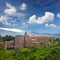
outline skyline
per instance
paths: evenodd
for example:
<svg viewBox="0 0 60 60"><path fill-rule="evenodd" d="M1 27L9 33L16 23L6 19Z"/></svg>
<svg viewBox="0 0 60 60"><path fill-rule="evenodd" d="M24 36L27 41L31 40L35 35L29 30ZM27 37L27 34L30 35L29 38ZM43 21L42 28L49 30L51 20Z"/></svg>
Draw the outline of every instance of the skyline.
<svg viewBox="0 0 60 60"><path fill-rule="evenodd" d="M60 0L39 0L41 1L37 0L0 0L0 35L5 35L6 33L6 35L10 34L13 35L20 34L24 34L25 30L26 31L30 34L33 34L38 33L39 36L39 33L45 33L56 34L60 34L60 7L59 9L60 5Z"/></svg>

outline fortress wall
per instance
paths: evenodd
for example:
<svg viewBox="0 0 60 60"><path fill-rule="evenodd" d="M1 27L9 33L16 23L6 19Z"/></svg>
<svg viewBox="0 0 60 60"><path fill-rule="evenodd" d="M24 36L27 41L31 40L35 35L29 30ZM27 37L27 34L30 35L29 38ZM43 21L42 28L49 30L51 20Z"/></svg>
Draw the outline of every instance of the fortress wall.
<svg viewBox="0 0 60 60"><path fill-rule="evenodd" d="M14 48L15 44L13 39L12 41L5 41L4 46L5 51L6 50L12 48Z"/></svg>
<svg viewBox="0 0 60 60"><path fill-rule="evenodd" d="M0 42L0 46L4 47L4 42Z"/></svg>
<svg viewBox="0 0 60 60"><path fill-rule="evenodd" d="M23 48L24 46L24 36L16 36L15 39L15 49L18 50Z"/></svg>

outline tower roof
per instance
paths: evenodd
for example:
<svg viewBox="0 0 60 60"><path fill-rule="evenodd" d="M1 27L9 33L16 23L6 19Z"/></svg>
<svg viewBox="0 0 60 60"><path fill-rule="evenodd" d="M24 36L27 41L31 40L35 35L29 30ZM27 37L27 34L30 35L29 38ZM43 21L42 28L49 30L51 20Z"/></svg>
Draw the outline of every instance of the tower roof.
<svg viewBox="0 0 60 60"><path fill-rule="evenodd" d="M25 30L25 35L27 35L27 32Z"/></svg>

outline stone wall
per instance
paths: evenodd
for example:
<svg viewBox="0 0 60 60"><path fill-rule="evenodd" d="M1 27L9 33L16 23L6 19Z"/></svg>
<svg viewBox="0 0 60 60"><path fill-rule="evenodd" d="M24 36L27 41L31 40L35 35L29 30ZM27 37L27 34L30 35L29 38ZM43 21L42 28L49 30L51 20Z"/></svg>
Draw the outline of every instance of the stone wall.
<svg viewBox="0 0 60 60"><path fill-rule="evenodd" d="M15 49L18 50L23 48L24 46L24 36L16 36L15 39Z"/></svg>
<svg viewBox="0 0 60 60"><path fill-rule="evenodd" d="M13 49L19 50L26 47L37 46L41 45L46 46L50 45L50 44L54 42L52 41L56 38L55 37L45 36L31 36L27 35L27 32L25 32L25 35L19 35L15 36L15 42L14 40L10 41L5 41L5 44L4 42L0 42L0 46L3 46L5 50L11 48L15 48ZM51 41L47 41L50 39L51 39Z"/></svg>
<svg viewBox="0 0 60 60"><path fill-rule="evenodd" d="M15 44L14 40L10 40L12 41L5 41L4 44L4 48L5 50L14 48Z"/></svg>

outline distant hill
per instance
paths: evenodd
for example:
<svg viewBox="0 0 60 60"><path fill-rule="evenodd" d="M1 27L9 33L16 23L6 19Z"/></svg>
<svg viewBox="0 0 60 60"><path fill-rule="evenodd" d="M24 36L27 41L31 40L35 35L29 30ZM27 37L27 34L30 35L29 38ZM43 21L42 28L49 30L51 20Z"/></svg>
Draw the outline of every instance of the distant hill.
<svg viewBox="0 0 60 60"><path fill-rule="evenodd" d="M60 34L55 34L45 33L41 33L33 32L31 33L35 35L46 36L53 36L57 38L60 38Z"/></svg>
<svg viewBox="0 0 60 60"><path fill-rule="evenodd" d="M57 38L60 38L60 34L52 34L46 33L42 33L39 35L46 36L53 36Z"/></svg>
<svg viewBox="0 0 60 60"><path fill-rule="evenodd" d="M31 35L35 35L46 36L52 36L60 38L60 34L56 34L44 33L35 32L31 32ZM7 35L15 35L13 36L18 35L25 35L23 34L17 33L9 31L1 30L0 31L0 35L4 35L2 36Z"/></svg>

